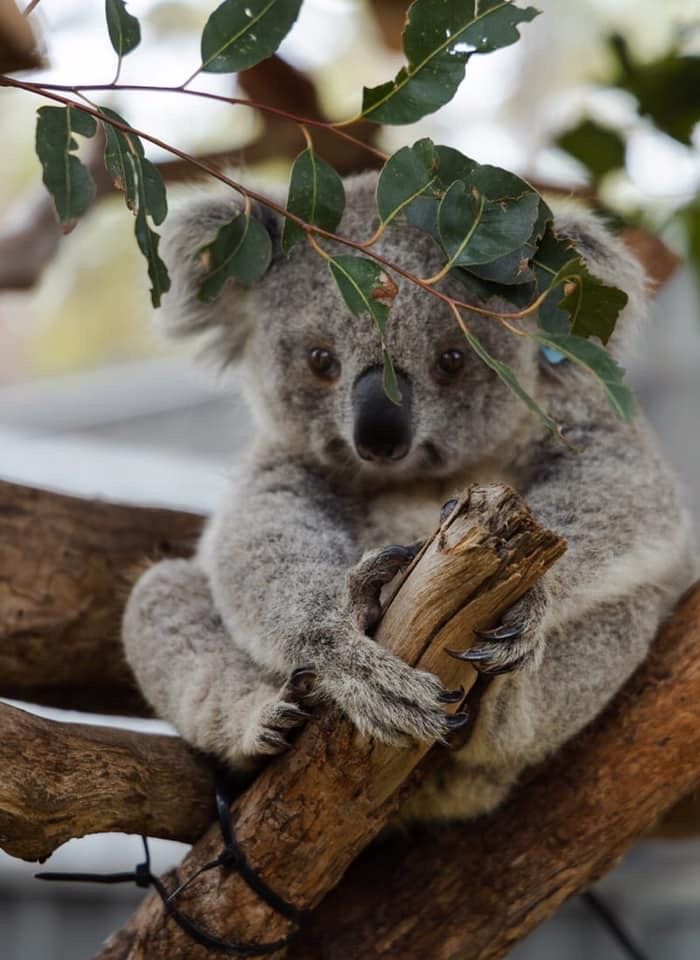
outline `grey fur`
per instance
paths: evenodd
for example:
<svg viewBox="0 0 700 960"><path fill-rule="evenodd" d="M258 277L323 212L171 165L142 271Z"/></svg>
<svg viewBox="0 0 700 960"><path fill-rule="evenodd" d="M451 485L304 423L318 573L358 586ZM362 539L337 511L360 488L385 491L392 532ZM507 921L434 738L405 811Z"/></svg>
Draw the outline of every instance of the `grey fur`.
<svg viewBox="0 0 700 960"><path fill-rule="evenodd" d="M174 334L209 333L214 351L224 360L239 363L258 428L256 442L224 507L211 518L194 561L155 565L137 584L124 615L124 649L145 694L158 712L193 743L235 765L284 744L264 734L281 728L279 704L290 702L283 689L291 670L310 663L316 674L317 693L338 705L364 733L402 743L406 737L437 738L447 733L440 685L436 678L410 668L369 639L363 630L376 616L376 586L389 576L387 554L366 552L392 542L409 545L434 530L442 504L472 480L510 482L529 499L534 515L567 538L569 550L541 584L505 617L522 628L521 637L507 643L493 640L483 643L494 669L517 667L516 673L496 677L485 696L470 744L453 759L453 776L425 786L404 811L407 817L469 817L498 804L523 769L549 754L594 718L643 658L659 624L692 579L696 566L676 483L643 417L628 425L616 419L595 382L568 364L551 368L543 364L534 343L506 332L496 321L472 315L469 324L491 353L515 368L525 386L563 425L577 452L555 443L516 397L468 351L463 372L447 385L435 376L435 358L446 349L465 349L464 341L448 309L404 280L387 323L388 343L397 367L412 380L413 446L405 460L387 467L364 462L355 454L352 437L352 386L363 371L381 361L375 330L369 320L352 319L336 291L325 264L306 246L296 248L287 260L278 251L264 280L250 291L228 282L221 299L212 305L199 304L195 297L199 266L194 254L235 211L237 200L203 197L172 221L165 246L174 290L167 296L164 325ZM558 227L575 236L592 272L624 287L630 297L616 340L627 337L644 311L645 291L641 268L621 244L587 213L563 212ZM379 252L424 277L440 268L440 258L427 235L405 228L388 230L376 247ZM374 174L348 180L343 233L359 239L369 236L375 225ZM340 358L342 375L331 385L316 378L307 365L307 350L318 345ZM301 720L282 706L281 716Z"/></svg>

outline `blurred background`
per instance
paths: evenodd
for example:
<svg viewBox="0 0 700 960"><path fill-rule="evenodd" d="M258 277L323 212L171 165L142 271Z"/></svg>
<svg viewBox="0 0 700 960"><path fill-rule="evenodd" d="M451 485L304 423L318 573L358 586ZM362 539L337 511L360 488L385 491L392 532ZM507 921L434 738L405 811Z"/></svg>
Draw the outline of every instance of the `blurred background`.
<svg viewBox="0 0 700 960"><path fill-rule="evenodd" d="M475 159L504 166L548 187L592 200L643 254L657 284L649 325L627 366L643 407L683 480L696 527L700 530L700 446L698 439L700 340L700 0L576 0L538 0L542 15L523 29L519 44L469 62L465 81L452 103L414 126L357 130L391 151L424 135L457 147ZM95 205L70 235L59 237L34 153L35 97L4 88L0 100L0 477L85 495L209 511L251 432L233 377L218 377L193 365L191 349L163 345L154 335L144 262L133 241L133 223L120 197L103 185ZM232 96L245 96L312 116L338 119L352 115L360 105L361 88L390 78L403 61L399 40L406 4L401 0L305 0L300 18L275 59L236 78L204 74L192 86ZM131 887L52 886L32 880L35 867L0 855L0 955L9 960L64 960L88 956L128 915L141 894ZM270 121L248 109L166 94L109 92L98 99L126 116L129 122L191 153L243 168L243 178L283 183L302 142L294 124ZM599 888L652 958L696 960L700 955L700 842L640 843ZM44 0L29 14L49 65L19 76L59 83L110 83L115 58L105 31L103 5L69 0ZM123 64L121 83L179 84L199 64L199 35L214 2L130 0L129 10L141 20L143 43ZM515 950L517 960L612 959L624 956L580 901L573 901ZM51 868L106 871L131 868L141 855L138 837L97 836L67 844L51 859ZM317 149L344 172L363 169L371 158L339 140L318 136ZM163 151L146 149L167 179L171 204L186 192L193 173ZM156 868L165 868L182 857L181 845L154 842ZM154 721L130 721L141 728L166 729Z"/></svg>

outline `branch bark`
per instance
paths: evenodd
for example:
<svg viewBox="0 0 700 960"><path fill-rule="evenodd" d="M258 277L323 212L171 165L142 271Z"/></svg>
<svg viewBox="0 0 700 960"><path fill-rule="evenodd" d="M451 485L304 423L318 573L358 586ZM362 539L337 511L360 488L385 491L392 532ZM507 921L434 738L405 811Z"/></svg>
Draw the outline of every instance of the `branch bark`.
<svg viewBox="0 0 700 960"><path fill-rule="evenodd" d="M144 715L151 713L139 693L123 656L119 636L121 612L133 580L149 559L188 555L201 531L202 517L176 511L125 506L72 497L0 481L0 542L2 546L0 566L0 696L76 709Z"/></svg>
<svg viewBox="0 0 700 960"><path fill-rule="evenodd" d="M117 831L194 842L214 819L214 778L211 766L176 737L148 735L113 728L49 721L5 704L0 706L0 845L10 855L29 860L43 860L68 839L91 833Z"/></svg>
<svg viewBox="0 0 700 960"><path fill-rule="evenodd" d="M498 960L569 897L585 889L615 864L626 849L673 803L700 783L700 590L699 586L686 598L660 636L652 654L599 721L518 790L501 810L471 824L446 826L372 848L352 866L340 884L322 904L290 951L290 960L378 960L384 958L447 960Z"/></svg>
<svg viewBox="0 0 700 960"><path fill-rule="evenodd" d="M338 881L351 862L396 813L404 783L428 751L426 743L401 749L389 748L359 736L350 723L330 709L322 710L300 737L293 751L266 768L232 809L236 835L250 863L281 896L301 909L311 909ZM423 550L384 613L377 638L405 660L438 674L445 685L470 687L476 675L470 667L444 655L445 646L462 646L475 630L491 624L530 587L565 548L560 538L538 526L520 498L506 487L473 488ZM267 908L236 874L210 870L182 896L182 908L196 917L206 904L205 926L225 938L240 941L275 941L289 932L289 922ZM159 899L153 894L147 897L127 930L110 941L101 958L195 960L208 954L169 920ZM163 881L171 889L215 857L222 843L217 828L209 829L178 869Z"/></svg>

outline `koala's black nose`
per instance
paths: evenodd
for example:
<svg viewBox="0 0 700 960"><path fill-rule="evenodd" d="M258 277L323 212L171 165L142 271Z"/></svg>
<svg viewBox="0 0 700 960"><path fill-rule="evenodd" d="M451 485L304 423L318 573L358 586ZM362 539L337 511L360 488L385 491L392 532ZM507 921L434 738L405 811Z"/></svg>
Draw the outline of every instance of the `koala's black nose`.
<svg viewBox="0 0 700 960"><path fill-rule="evenodd" d="M386 396L383 386L383 372L381 367L371 367L362 373L355 383L353 394L354 426L354 444L361 459L399 461L409 453L412 438L411 417L411 384L406 376L397 371L398 384L403 399L400 405L395 404Z"/></svg>

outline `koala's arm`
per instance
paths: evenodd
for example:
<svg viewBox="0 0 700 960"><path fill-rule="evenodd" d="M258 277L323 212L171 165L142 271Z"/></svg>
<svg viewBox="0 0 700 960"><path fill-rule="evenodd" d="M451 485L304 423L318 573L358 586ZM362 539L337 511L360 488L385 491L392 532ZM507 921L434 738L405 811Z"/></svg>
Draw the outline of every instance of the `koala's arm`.
<svg viewBox="0 0 700 960"><path fill-rule="evenodd" d="M282 678L298 667L310 667L316 673L318 692L339 706L361 731L394 743L407 734L428 739L444 736L454 719L445 715L441 685L435 676L412 669L365 635L367 608L371 606L378 578L388 580L399 570L388 553L388 569L382 570L384 552L378 551L378 557L360 558L361 551L350 530L358 525L358 503L332 489L328 477L283 452L257 457L236 492L236 498L213 521L200 546L199 560L208 575L215 603L234 641L260 666Z"/></svg>

